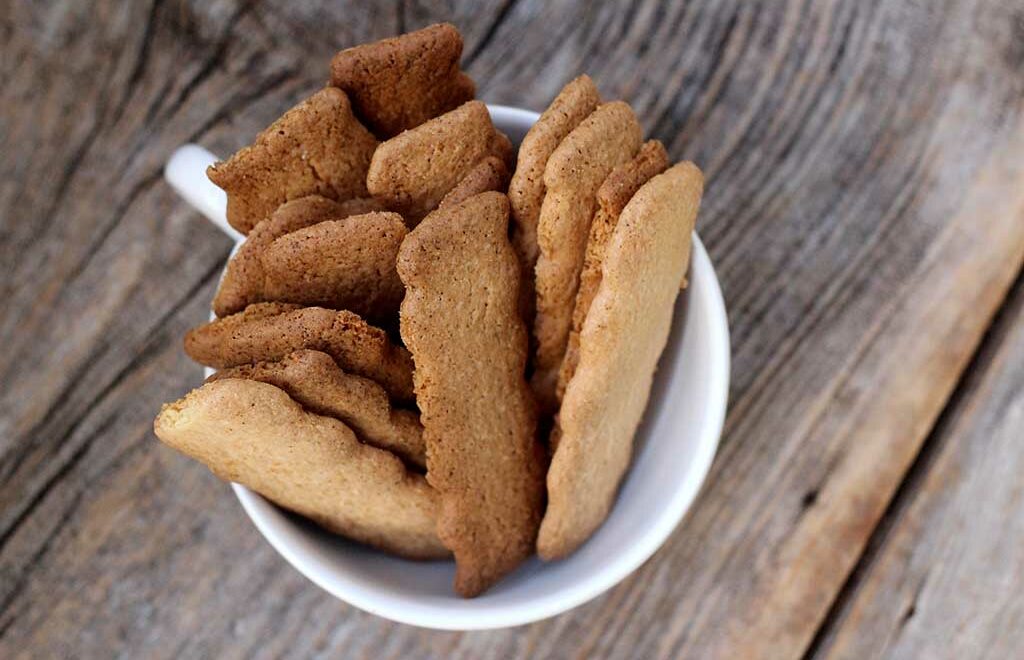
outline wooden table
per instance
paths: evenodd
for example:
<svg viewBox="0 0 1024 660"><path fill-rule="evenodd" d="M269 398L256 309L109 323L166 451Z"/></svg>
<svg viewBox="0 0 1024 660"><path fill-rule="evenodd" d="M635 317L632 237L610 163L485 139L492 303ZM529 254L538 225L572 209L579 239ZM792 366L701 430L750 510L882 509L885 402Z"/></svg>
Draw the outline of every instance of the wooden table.
<svg viewBox="0 0 1024 660"><path fill-rule="evenodd" d="M0 300L0 657L261 657L314 655L379 658L458 657L1019 657L1024 650L1024 151L1024 3L1020 0L623 3L460 2L436 3L286 2L3 2L0 6ZM733 361L730 413L719 454L700 498L674 536L642 569L605 595L570 613L523 628L483 633L436 633L390 623L342 604L307 582L262 540L224 484L155 441L150 426L158 406L201 382L201 370L181 353L182 332L204 320L230 241L177 199L160 176L171 149L190 140L229 154L326 78L329 57L338 48L440 21L455 21L466 36L465 62L485 101L542 109L567 79L588 71L607 97L630 100L650 135L703 167L709 181L698 227L721 278L731 320Z"/></svg>

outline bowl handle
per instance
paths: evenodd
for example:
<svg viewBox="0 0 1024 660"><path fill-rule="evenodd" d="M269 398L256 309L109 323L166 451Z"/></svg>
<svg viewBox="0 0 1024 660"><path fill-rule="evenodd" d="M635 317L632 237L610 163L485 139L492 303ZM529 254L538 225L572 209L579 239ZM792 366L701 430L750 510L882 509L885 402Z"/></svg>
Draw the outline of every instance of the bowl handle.
<svg viewBox="0 0 1024 660"><path fill-rule="evenodd" d="M178 148L171 156L164 167L164 177L173 189L189 204L236 242L243 240L243 236L228 224L226 217L227 198L225 192L211 182L206 175L206 168L218 161L217 157L199 145L187 144Z"/></svg>

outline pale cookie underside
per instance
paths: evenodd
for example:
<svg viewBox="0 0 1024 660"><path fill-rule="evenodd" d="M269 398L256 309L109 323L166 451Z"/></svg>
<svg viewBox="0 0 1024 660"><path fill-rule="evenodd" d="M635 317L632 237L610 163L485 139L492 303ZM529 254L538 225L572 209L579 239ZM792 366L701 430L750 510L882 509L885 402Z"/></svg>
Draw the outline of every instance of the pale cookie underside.
<svg viewBox="0 0 1024 660"><path fill-rule="evenodd" d="M220 478L243 484L281 506L309 518L333 532L406 557L426 559L444 557L448 553L435 533L439 498L422 477L408 472L400 460L391 453L360 443L350 429L340 421L304 411L300 405L275 386L250 380L227 379L206 384L175 403L164 406L155 423L155 432L163 442L205 464Z"/></svg>
<svg viewBox="0 0 1024 660"><path fill-rule="evenodd" d="M344 372L329 355L318 351L301 350L290 354L280 361L266 361L234 367L216 372L208 381L230 378L244 378L268 383L282 389L309 411L338 419L350 427L361 441L394 453L411 465L424 470L426 463L426 451L418 416L410 410L393 409L385 390L372 380Z"/></svg>

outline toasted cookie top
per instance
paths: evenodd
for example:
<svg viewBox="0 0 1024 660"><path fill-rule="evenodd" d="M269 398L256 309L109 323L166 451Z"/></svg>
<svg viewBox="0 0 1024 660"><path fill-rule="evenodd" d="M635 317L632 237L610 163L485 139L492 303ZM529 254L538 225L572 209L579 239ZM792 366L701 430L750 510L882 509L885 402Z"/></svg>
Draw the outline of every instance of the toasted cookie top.
<svg viewBox="0 0 1024 660"><path fill-rule="evenodd" d="M449 191L439 203L438 208L443 208L456 205L482 192L494 191L503 192L508 183L509 175L508 169L502 159L496 156L488 156L482 160L469 171L456 186Z"/></svg>
<svg viewBox="0 0 1024 660"><path fill-rule="evenodd" d="M374 324L387 327L396 325L398 308L404 295L404 289L395 269L398 249L408 230L401 216L390 212L373 212L335 220L328 220L285 234L264 248L261 258L265 278L263 288L266 299L353 311Z"/></svg>
<svg viewBox="0 0 1024 660"><path fill-rule="evenodd" d="M267 300L264 290L265 273L262 264L262 253L274 240L291 232L328 220L338 220L353 215L383 210L383 206L371 198L356 198L340 202L317 195L309 195L285 203L276 209L270 217L259 222L253 229L228 263L213 302L213 310L217 316L224 316L242 311L247 305Z"/></svg>
<svg viewBox="0 0 1024 660"><path fill-rule="evenodd" d="M319 350L329 354L345 370L380 383L394 400L405 402L413 401L412 358L405 349L392 343L384 331L367 323L353 312L278 303L263 303L249 306L242 312L213 321L188 331L184 343L186 353L199 363L216 368L226 368L259 361L278 360L296 350L305 349Z"/></svg>
<svg viewBox="0 0 1024 660"><path fill-rule="evenodd" d="M331 85L344 90L351 96L357 115L381 138L386 139L419 125L472 99L475 93L474 82L460 70L459 63L463 46L461 35L452 24L442 23L396 37L343 50L336 54L331 63Z"/></svg>
<svg viewBox="0 0 1024 660"><path fill-rule="evenodd" d="M373 156L367 176L367 186L371 194L390 208L401 213L411 226L415 226L421 218L436 207L447 193L454 188L484 157L493 156L504 159L512 150L507 138L495 130L486 107L482 102L472 101L380 144Z"/></svg>
<svg viewBox="0 0 1024 660"><path fill-rule="evenodd" d="M455 589L461 596L475 596L508 573L532 553L543 497L543 472L535 436L535 410L524 376L527 346L525 330L517 309L519 266L507 238L508 201L501 193L486 192L430 214L407 238L399 254L399 273L408 290L401 312L401 335L414 355L416 391L427 448L427 479L439 492L443 503L437 531L445 545L453 550L457 562Z"/></svg>
<svg viewBox="0 0 1024 660"><path fill-rule="evenodd" d="M314 193L337 200L366 196L365 176L377 141L352 113L348 97L339 89L329 87L321 90L288 111L259 135L253 144L242 149L227 160L210 166L207 171L209 179L228 193L227 219L234 228L245 234L285 202Z"/></svg>

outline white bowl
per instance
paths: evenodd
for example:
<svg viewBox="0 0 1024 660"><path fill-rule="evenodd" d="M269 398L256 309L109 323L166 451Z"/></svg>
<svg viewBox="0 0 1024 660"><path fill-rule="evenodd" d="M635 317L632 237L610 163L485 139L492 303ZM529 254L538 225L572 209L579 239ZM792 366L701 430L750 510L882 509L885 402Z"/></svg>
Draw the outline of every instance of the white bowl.
<svg viewBox="0 0 1024 660"><path fill-rule="evenodd" d="M649 405L636 439L634 459L609 518L587 543L567 559L547 564L534 558L480 597L468 600L457 597L452 590L454 562L413 562L395 558L327 533L299 517L282 510L241 485L231 484L247 514L272 546L301 573L333 595L361 609L398 622L437 629L456 630L490 629L524 624L556 615L596 597L638 568L662 545L688 510L706 476L715 453L726 410L730 361L727 317L718 281L705 249L695 233L688 288L679 296L668 345L662 356ZM225 194L206 180L205 169L216 158L195 144L177 149L164 170L167 180L186 200L234 238L241 237L225 223ZM525 110L489 105L494 124L518 144L539 115Z"/></svg>

